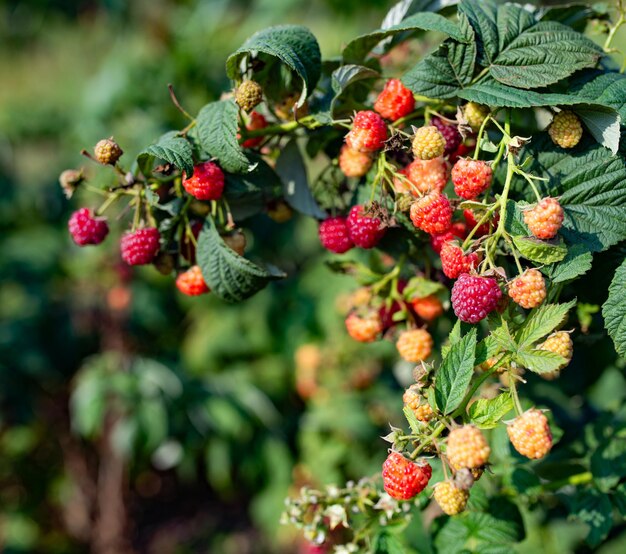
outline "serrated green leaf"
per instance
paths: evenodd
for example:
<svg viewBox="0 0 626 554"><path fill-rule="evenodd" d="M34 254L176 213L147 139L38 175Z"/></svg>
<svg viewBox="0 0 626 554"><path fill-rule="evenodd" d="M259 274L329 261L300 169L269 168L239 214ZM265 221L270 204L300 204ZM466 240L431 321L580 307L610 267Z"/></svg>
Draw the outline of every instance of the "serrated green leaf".
<svg viewBox="0 0 626 554"><path fill-rule="evenodd" d="M470 332L453 345L445 356L437 373L435 388L435 396L438 407L442 413L447 414L455 410L461 403L471 379L475 363L475 353L477 340L475 327Z"/></svg>
<svg viewBox="0 0 626 554"><path fill-rule="evenodd" d="M173 165L180 170L185 172L188 177L193 174L193 153L191 145L187 139L179 136L176 131L165 133L155 144L149 146L140 153L137 158L138 164L145 176L150 176L152 168L152 158L158 158Z"/></svg>
<svg viewBox="0 0 626 554"><path fill-rule="evenodd" d="M519 350L514 357L514 361L519 365L539 374L554 372L568 362L565 358L555 353L537 349L528 349L526 350Z"/></svg>
<svg viewBox="0 0 626 554"><path fill-rule="evenodd" d="M567 248L561 239L555 239L551 241L544 241L531 237L526 237L514 236L513 241L521 256L529 260L542 264L550 264L561 261L567 255Z"/></svg>
<svg viewBox="0 0 626 554"><path fill-rule="evenodd" d="M195 130L201 147L207 154L218 159L221 166L226 172L240 173L248 170L250 162L242 150L237 137L238 130L237 126L238 108L232 99L208 103L198 113Z"/></svg>
<svg viewBox="0 0 626 554"><path fill-rule="evenodd" d="M274 269L266 269L258 266L236 253L225 244L218 232L211 218L207 219L198 239L197 254L197 261L206 282L213 294L228 302L239 302L248 298L266 286L270 281L284 278L286 274Z"/></svg>
<svg viewBox="0 0 626 554"><path fill-rule="evenodd" d="M602 314L604 318L606 328L614 343L616 351L622 356L626 355L626 263L626 259L616 271L610 286L608 297L602 308Z"/></svg>
<svg viewBox="0 0 626 554"><path fill-rule="evenodd" d="M429 54L403 75L402 80L405 85L415 93L434 98L449 98L455 96L459 89L469 84L473 77L477 50L473 30L464 14L460 13L459 18L459 26L465 38L463 42L448 40L443 43L436 52Z"/></svg>
<svg viewBox="0 0 626 554"><path fill-rule="evenodd" d="M575 305L576 301L574 300L567 303L559 304L545 304L532 310L516 334L515 338L520 350L527 350L536 342L556 329L565 321L569 310Z"/></svg>
<svg viewBox="0 0 626 554"><path fill-rule="evenodd" d="M331 84L332 88L335 93L335 98L342 94L343 91L352 84L360 80L377 78L381 75L377 71L365 66L354 64L347 64L336 69L331 76Z"/></svg>
<svg viewBox="0 0 626 554"><path fill-rule="evenodd" d="M296 106L301 106L315 87L321 75L321 55L318 43L315 37L306 27L298 25L281 25L267 28L258 32L252 36L236 51L226 61L226 72L229 78L236 80L241 76L241 63L248 58L255 58L261 53L277 58L284 64L298 75L302 81L302 92Z"/></svg>
<svg viewBox="0 0 626 554"><path fill-rule="evenodd" d="M444 286L441 283L418 276L410 279L403 291L403 296L409 300L424 298L446 290Z"/></svg>
<svg viewBox="0 0 626 554"><path fill-rule="evenodd" d="M501 351L501 347L498 340L490 334L477 344L476 353L476 357L475 364L479 365L485 362L497 354Z"/></svg>
<svg viewBox="0 0 626 554"><path fill-rule="evenodd" d="M489 429L495 427L498 423L513 407L513 401L509 392L505 392L491 399L479 399L469 406L468 412L471 422L478 427L484 429Z"/></svg>
<svg viewBox="0 0 626 554"><path fill-rule="evenodd" d="M542 269L543 273L551 279L553 283L558 283L568 281L584 274L591 269L592 261L593 257L590 251L582 244L575 244L568 249L567 254L560 263Z"/></svg>
<svg viewBox="0 0 626 554"><path fill-rule="evenodd" d="M404 406L403 413L411 429L412 433L416 434L421 431L422 426L412 410L408 406Z"/></svg>
<svg viewBox="0 0 626 554"><path fill-rule="evenodd" d="M376 45L386 38L409 31L438 31L447 35L462 43L465 39L458 26L453 22L438 14L426 12L421 12L413 15L405 19L397 24L385 29L380 29L375 31L358 37L349 42L344 49L342 55L345 63L359 63L363 61Z"/></svg>
<svg viewBox="0 0 626 554"><path fill-rule="evenodd" d="M320 219L326 218L326 214L320 209L312 195L309 186L306 168L296 139L292 139L281 151L276 163L275 170L281 179L283 186L283 194L286 201L291 207L303 214Z"/></svg>
<svg viewBox="0 0 626 554"><path fill-rule="evenodd" d="M569 502L571 514L590 527L590 530L586 540L592 546L597 546L604 540L613 526L612 511L612 506L608 496L594 489L587 489L583 490L579 490Z"/></svg>

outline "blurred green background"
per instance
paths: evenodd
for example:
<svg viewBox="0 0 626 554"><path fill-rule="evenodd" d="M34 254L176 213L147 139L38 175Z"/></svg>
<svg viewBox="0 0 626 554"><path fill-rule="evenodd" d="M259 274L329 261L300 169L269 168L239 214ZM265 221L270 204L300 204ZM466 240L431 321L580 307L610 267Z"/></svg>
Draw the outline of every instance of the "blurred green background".
<svg viewBox="0 0 626 554"><path fill-rule="evenodd" d="M65 226L70 212L88 199L65 200L56 178L64 168L86 166L96 180L107 177L79 154L112 134L131 157L165 131L186 124L169 99L167 84L172 83L182 104L192 113L231 87L223 71L225 58L256 30L276 23L305 23L317 36L325 58L339 54L342 43L377 26L392 2L381 0L140 1L0 1L0 299L0 545L3 552L190 553L307 552L293 529L277 526L285 495L304 484L319 485L376 473L386 453L380 440L388 421L401 423L401 390L410 380L410 367L396 362L392 343L358 346L344 336L342 312L352 281L331 274L323 264L313 221L298 217L281 226L262 214L250 221L249 250L285 269L291 277L239 306L225 306L213 298L183 299L170 279L149 268L129 271L118 264L116 240L108 239L100 249L80 249L71 242ZM600 409L616 409L624 399L625 383L608 343L594 323L581 341L588 344L597 374L584 373L585 352L572 370L569 401L550 384L538 385L538 398L557 398L573 427L586 406L578 395L588 386ZM554 529L533 536L527 551L572 552L585 534L558 517ZM601 302L590 293L589 303Z"/></svg>

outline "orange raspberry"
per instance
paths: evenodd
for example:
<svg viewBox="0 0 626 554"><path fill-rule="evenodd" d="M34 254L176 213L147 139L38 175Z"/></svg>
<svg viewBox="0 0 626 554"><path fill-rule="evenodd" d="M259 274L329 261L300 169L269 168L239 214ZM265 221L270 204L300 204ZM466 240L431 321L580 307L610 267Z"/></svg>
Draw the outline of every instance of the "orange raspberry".
<svg viewBox="0 0 626 554"><path fill-rule="evenodd" d="M362 342L371 342L375 341L383 330L383 325L378 312L373 312L363 317L354 312L346 318L345 323L348 334L355 340Z"/></svg>
<svg viewBox="0 0 626 554"><path fill-rule="evenodd" d="M481 431L472 425L466 425L450 432L447 443L447 454L448 460L453 469L458 470L465 468L478 468L484 466L488 461L491 450Z"/></svg>
<svg viewBox="0 0 626 554"><path fill-rule="evenodd" d="M184 272L179 274L176 280L176 285L180 292L189 296L195 296L204 294L210 291L204 280L200 267L196 265Z"/></svg>
<svg viewBox="0 0 626 554"><path fill-rule="evenodd" d="M448 180L448 167L443 157L440 157L429 160L415 160L398 173L404 176L404 179L397 177L394 180L394 187L397 192L403 192L410 193L414 196L418 196L433 191L442 192Z"/></svg>
<svg viewBox="0 0 626 554"><path fill-rule="evenodd" d="M387 137L387 127L381 116L372 111L360 111L355 115L352 128L345 137L345 142L351 149L367 153L375 152L383 147Z"/></svg>
<svg viewBox="0 0 626 554"><path fill-rule="evenodd" d="M401 357L408 362L417 363L422 361L429 357L432 351L433 344L433 340L430 334L424 329L412 329L401 333L396 344L397 349Z"/></svg>
<svg viewBox="0 0 626 554"><path fill-rule="evenodd" d="M515 449L522 455L531 459L539 459L545 456L550 450L552 446L552 435L550 430L548 421L544 413L536 409L532 409L525 412L508 425L507 432L510 440Z"/></svg>
<svg viewBox="0 0 626 554"><path fill-rule="evenodd" d="M530 231L536 238L543 239L550 239L555 237L562 225L564 218L564 214L563 209L555 198L544 198L532 208L523 212L523 218Z"/></svg>
<svg viewBox="0 0 626 554"><path fill-rule="evenodd" d="M427 423L433 416L433 411L430 405L422 395L420 389L419 385L415 384L406 389L403 395L403 402L415 415L418 420Z"/></svg>
<svg viewBox="0 0 626 554"><path fill-rule="evenodd" d="M374 110L383 117L392 121L395 121L409 114L413 111L415 104L413 93L407 88L402 83L399 79L390 79L385 85L384 89L379 95L374 105Z"/></svg>
<svg viewBox="0 0 626 554"><path fill-rule="evenodd" d="M431 192L415 201L411 206L410 211L410 218L413 224L418 228L430 234L435 235L443 233L451 227L452 221L453 210L449 201L446 196L437 192Z"/></svg>
<svg viewBox="0 0 626 554"><path fill-rule="evenodd" d="M513 300L523 308L530 309L537 307L546 299L546 287L544 279L539 270L533 268L527 270L521 275L511 281L508 286L508 294Z"/></svg>
<svg viewBox="0 0 626 554"><path fill-rule="evenodd" d="M411 301L411 304L416 314L425 321L430 322L441 316L444 313L443 304L436 295L430 295L422 298L416 298Z"/></svg>
<svg viewBox="0 0 626 554"><path fill-rule="evenodd" d="M338 161L341 171L348 177L361 177L367 174L372 165L373 161L372 156L368 153L352 149L346 143L341 149Z"/></svg>

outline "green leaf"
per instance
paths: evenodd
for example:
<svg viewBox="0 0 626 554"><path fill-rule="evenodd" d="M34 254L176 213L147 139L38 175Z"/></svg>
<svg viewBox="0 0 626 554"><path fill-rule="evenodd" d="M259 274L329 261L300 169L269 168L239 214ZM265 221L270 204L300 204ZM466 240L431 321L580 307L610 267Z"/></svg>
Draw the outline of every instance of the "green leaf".
<svg viewBox="0 0 626 554"><path fill-rule="evenodd" d="M588 106L582 105L575 108L574 111L582 121L587 129L598 143L607 148L614 154L618 152L621 135L621 129L620 125L621 119L619 114L612 108L601 106Z"/></svg>
<svg viewBox="0 0 626 554"><path fill-rule="evenodd" d="M560 197L560 201L565 213L564 223L560 232L570 244L582 243L592 252L602 251L626 238L626 220L623 216L624 202L626 195L626 161L621 154L613 155L603 147L590 144L589 140L583 141L574 149L567 152L554 145L546 133L532 142L522 153L533 157L532 161L525 170L547 178L547 182L538 183L539 187L547 194Z"/></svg>
<svg viewBox="0 0 626 554"><path fill-rule="evenodd" d="M585 490L579 490L572 499L568 501L572 515L584 523L589 526L590 530L586 540L592 547L597 546L606 538L613 525L612 510L612 506L608 496L594 489L587 489Z"/></svg>
<svg viewBox="0 0 626 554"><path fill-rule="evenodd" d="M385 29L380 29L375 31L358 37L347 44L343 51L342 55L345 63L360 63L365 59L375 46L385 39L407 31L438 31L447 35L461 42L465 40L464 36L456 24L442 16L438 14L426 12L421 12L413 15L405 19L397 24Z"/></svg>
<svg viewBox="0 0 626 554"><path fill-rule="evenodd" d="M561 325L566 319L568 311L575 305L576 301L575 300L562 304L545 304L537 308L532 310L516 334L516 339L520 350L526 350L536 342L553 331Z"/></svg>
<svg viewBox="0 0 626 554"><path fill-rule="evenodd" d="M488 66L495 58L500 49L499 45L497 16L498 12L497 5L491 0L462 0L459 5L458 11L467 17L475 31L478 48L478 58L482 66ZM526 27L531 25L535 22L531 15L531 20L526 22ZM516 28L518 35L523 29L518 26ZM520 9L518 15L523 15L524 11ZM511 29L513 32L514 28L511 24ZM520 21L521 26L525 22Z"/></svg>
<svg viewBox="0 0 626 554"><path fill-rule="evenodd" d="M246 171L249 165L249 161L240 147L237 137L238 130L237 126L238 108L233 100L224 100L207 104L199 111L196 122L196 132L201 147L209 155L218 159L223 169L228 172L238 173Z"/></svg>
<svg viewBox="0 0 626 554"><path fill-rule="evenodd" d="M518 350L514 357L515 362L519 365L539 374L546 373L550 373L556 371L568 361L563 357L555 353L537 349Z"/></svg>
<svg viewBox="0 0 626 554"><path fill-rule="evenodd" d="M381 279L382 275L373 271L365 265L359 262L351 260L346 260L332 259L325 262L331 271L336 273L345 274L353 276L360 285L372 285Z"/></svg>
<svg viewBox="0 0 626 554"><path fill-rule="evenodd" d="M404 84L415 93L434 98L449 98L455 96L459 90L471 82L474 72L477 49L474 39L474 32L465 15L461 13L459 17L459 26L466 40L462 42L450 40L444 41L437 51L425 57L401 77Z"/></svg>
<svg viewBox="0 0 626 554"><path fill-rule="evenodd" d="M468 413L472 423L478 427L484 429L494 428L498 423L513 407L513 401L510 392L505 392L491 399L479 399L469 406Z"/></svg>
<svg viewBox="0 0 626 554"><path fill-rule="evenodd" d="M626 75L616 72L610 72L597 69L582 72L579 77L573 80L567 94L579 99L586 99L588 102L601 105L615 109L621 117L622 122L626 121Z"/></svg>
<svg viewBox="0 0 626 554"><path fill-rule="evenodd" d="M622 478L626 476L626 439L623 432L621 437L618 433L613 434L609 439L604 441L593 453L591 457L591 470L594 477L594 481L603 492L608 492L615 487Z"/></svg>
<svg viewBox="0 0 626 554"><path fill-rule="evenodd" d="M199 236L197 250L197 259L205 281L215 295L228 302L239 302L250 297L263 288L271 281L284 278L286 274L273 269L265 269L258 266L236 253L225 244L218 232L213 221L208 218Z"/></svg>
<svg viewBox="0 0 626 554"><path fill-rule="evenodd" d="M435 388L435 396L437 404L442 413L447 414L455 410L461 403L471 380L475 363L476 337L476 329L472 328L470 332L453 345L445 356L437 373Z"/></svg>
<svg viewBox="0 0 626 554"><path fill-rule="evenodd" d="M542 264L552 264L560 261L567 255L567 248L561 239L554 239L551 241L544 241L531 237L524 237L514 236L513 241L520 254L527 259Z"/></svg>
<svg viewBox="0 0 626 554"><path fill-rule="evenodd" d="M155 157L173 165L180 170L185 172L186 176L189 177L193 174L194 163L193 162L193 153L191 145L187 139L180 137L176 131L172 131L167 133L160 137L157 143L149 146L140 153L137 158L138 163L144 175L149 176L152 170L152 162Z"/></svg>
<svg viewBox="0 0 626 554"><path fill-rule="evenodd" d="M348 64L338 68L331 74L331 85L336 98L348 87L352 84L360 80L377 78L381 75L377 71L365 66L353 64Z"/></svg>
<svg viewBox="0 0 626 554"><path fill-rule="evenodd" d="M591 253L583 244L575 244L568 249L567 254L560 263L542 269L543 272L551 279L553 283L558 283L568 281L584 274L591 269L592 261L593 257Z"/></svg>
<svg viewBox="0 0 626 554"><path fill-rule="evenodd" d="M268 28L260 31L252 36L235 52L226 61L226 71L229 78L236 80L240 78L242 63L247 59L254 59L261 53L277 58L299 76L302 81L302 92L296 106L301 106L316 86L321 74L321 55L318 43L315 37L306 27L298 25L282 25Z"/></svg>
<svg viewBox="0 0 626 554"><path fill-rule="evenodd" d="M403 292L404 297L410 300L424 298L439 293L446 290L444 286L441 283L418 276L419 277L414 277L409 280Z"/></svg>
<svg viewBox="0 0 626 554"><path fill-rule="evenodd" d="M423 425L419 421L412 410L408 406L404 406L403 413L411 429L412 433L416 434L421 432Z"/></svg>
<svg viewBox="0 0 626 554"><path fill-rule="evenodd" d="M625 300L626 296L626 259L618 268L615 273L609 289L608 297L602 308L602 312L605 322L605 326L614 343L617 353L622 356L626 356L626 304Z"/></svg>
<svg viewBox="0 0 626 554"><path fill-rule="evenodd" d="M476 357L475 364L479 365L485 362L500 352L501 347L497 340L490 334L477 344L476 353Z"/></svg>
<svg viewBox="0 0 626 554"><path fill-rule="evenodd" d="M303 214L320 219L326 218L325 213L320 209L312 195L309 187L307 174L305 165L296 139L294 138L282 149L276 163L275 169L283 184L283 192L286 202L293 208Z"/></svg>
<svg viewBox="0 0 626 554"><path fill-rule="evenodd" d="M626 519L626 483L620 483L616 488L611 498L614 506L615 506L622 518Z"/></svg>
<svg viewBox="0 0 626 554"><path fill-rule="evenodd" d="M396 535L384 530L374 537L373 543L373 554L408 554L408 552L405 548L400 540Z"/></svg>

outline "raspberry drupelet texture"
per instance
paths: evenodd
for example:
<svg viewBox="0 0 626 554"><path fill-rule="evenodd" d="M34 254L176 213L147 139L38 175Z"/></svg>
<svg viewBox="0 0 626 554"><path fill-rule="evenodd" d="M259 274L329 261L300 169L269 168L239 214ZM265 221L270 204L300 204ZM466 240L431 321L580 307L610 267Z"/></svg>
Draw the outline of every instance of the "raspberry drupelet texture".
<svg viewBox="0 0 626 554"><path fill-rule="evenodd" d="M444 243L441 249L440 255L443 271L446 276L451 279L455 279L464 273L468 273L477 267L480 260L477 252L464 253L461 247L454 241L449 241Z"/></svg>
<svg viewBox="0 0 626 554"><path fill-rule="evenodd" d="M483 467L488 461L491 451L487 442L480 430L471 425L466 425L451 431L448 437L446 454L449 462L453 469L458 470L465 468L471 469Z"/></svg>
<svg viewBox="0 0 626 554"><path fill-rule="evenodd" d="M119 159L123 154L123 152L119 145L111 138L101 140L94 146L94 158L100 163L104 165L115 165Z"/></svg>
<svg viewBox="0 0 626 554"><path fill-rule="evenodd" d="M369 249L375 247L385 234L385 228L381 228L381 221L376 217L363 215L365 209L363 205L358 205L351 208L346 223L350 238L354 244L362 248Z"/></svg>
<svg viewBox="0 0 626 554"><path fill-rule="evenodd" d="M548 129L548 132L553 142L562 148L567 149L575 147L580 141L583 134L583 130L581 122L578 116L574 113L570 111L562 111L554 116L553 120Z"/></svg>
<svg viewBox="0 0 626 554"><path fill-rule="evenodd" d="M357 178L366 175L372 165L373 161L372 156L368 153L352 149L346 143L341 149L338 160L341 171L348 177L353 177Z"/></svg>
<svg viewBox="0 0 626 554"><path fill-rule="evenodd" d="M446 143L445 139L439 130L433 125L419 128L415 132L412 142L412 150L415 158L423 160L430 160L444 155Z"/></svg>
<svg viewBox="0 0 626 554"><path fill-rule="evenodd" d="M456 238L463 239L466 237L466 225L460 222L454 222L448 231L440 234L431 235L430 242L431 246L435 253L439 254L444 244L449 241L455 240Z"/></svg>
<svg viewBox="0 0 626 554"><path fill-rule="evenodd" d="M473 131L477 132L480 128L485 119L489 115L490 111L488 106L483 105L473 102L468 102L463 108L463 114L467 122Z"/></svg>
<svg viewBox="0 0 626 554"><path fill-rule="evenodd" d="M383 324L380 316L377 312L373 312L364 316L361 316L354 312L346 318L345 323L348 333L355 341L367 343L375 341L379 336L383 330Z"/></svg>
<svg viewBox="0 0 626 554"><path fill-rule="evenodd" d="M424 329L411 329L401 333L397 341L396 345L398 352L403 359L412 363L418 363L428 358L432 352L433 340L430 334Z"/></svg>
<svg viewBox="0 0 626 554"><path fill-rule="evenodd" d="M425 297L411 300L412 307L416 314L422 319L427 322L431 322L442 315L444 311L442 302L436 295L430 295Z"/></svg>
<svg viewBox="0 0 626 554"><path fill-rule="evenodd" d="M467 503L469 496L469 492L460 488L457 488L453 482L449 481L442 481L444 482L437 483L434 488L434 498L444 513L450 516L456 515L462 512L466 509Z"/></svg>
<svg viewBox="0 0 626 554"><path fill-rule="evenodd" d="M412 462L397 452L391 452L383 464L382 473L384 487L386 492L392 497L398 500L410 500L425 489L432 475L432 468L427 462L423 461L419 463Z"/></svg>
<svg viewBox="0 0 626 554"><path fill-rule="evenodd" d="M332 252L340 254L344 253L351 249L354 245L349 235L348 228L346 224L346 219L342 217L330 217L319 224L319 238L323 247Z"/></svg>
<svg viewBox="0 0 626 554"><path fill-rule="evenodd" d="M460 158L453 167L451 174L455 192L458 196L464 199L474 199L486 191L491 185L493 173L491 166L487 163L483 161L464 158Z"/></svg>
<svg viewBox="0 0 626 554"><path fill-rule="evenodd" d="M541 410L531 409L516 418L507 427L507 431L510 441L517 452L526 457L532 459L538 459L542 458L549 452L552 447L552 436L547 418Z"/></svg>
<svg viewBox="0 0 626 554"><path fill-rule="evenodd" d="M68 222L68 229L75 243L80 246L95 245L102 243L108 234L109 228L106 219L98 217L94 217L88 208L81 208L72 214Z"/></svg>
<svg viewBox="0 0 626 554"><path fill-rule="evenodd" d="M176 285L179 291L184 294L190 296L198 296L209 292L210 290L203 278L201 270L199 266L195 265L190 268L186 271L179 274L176 280Z"/></svg>
<svg viewBox="0 0 626 554"><path fill-rule="evenodd" d="M434 415L431 407L427 400L422 396L419 385L415 384L406 389L403 395L403 404L412 411L418 420L427 423Z"/></svg>
<svg viewBox="0 0 626 554"><path fill-rule="evenodd" d="M258 130L263 129L269 125L265 117L260 113L254 110L250 115L249 121L246 125L246 129L249 131L254 131ZM242 144L242 148L255 148L260 145L263 141L265 137L261 136L247 138Z"/></svg>
<svg viewBox="0 0 626 554"><path fill-rule="evenodd" d="M222 195L224 188L225 180L224 173L218 165L212 162L204 162L194 166L194 172L192 176L188 178L183 175L182 185L187 192L198 200L208 201L209 200L218 200Z"/></svg>
<svg viewBox="0 0 626 554"><path fill-rule="evenodd" d="M383 117L388 120L395 121L409 114L413 111L415 104L413 93L403 85L399 79L390 79L385 85L384 89L378 96L374 106L374 110Z"/></svg>
<svg viewBox="0 0 626 554"><path fill-rule="evenodd" d="M540 271L534 268L525 270L524 273L511 281L508 286L508 294L517 304L526 309L531 309L540 305L546 299L546 288L545 281Z"/></svg>
<svg viewBox="0 0 626 554"><path fill-rule="evenodd" d="M418 228L432 235L444 233L451 227L452 221L453 210L449 201L446 196L437 192L431 192L415 201L411 206L410 211L410 217L413 224Z"/></svg>
<svg viewBox="0 0 626 554"><path fill-rule="evenodd" d="M523 218L530 231L536 238L543 239L550 239L555 237L562 225L564 218L564 214L563 209L557 199L548 197L538 202L534 207L523 212Z"/></svg>
<svg viewBox="0 0 626 554"><path fill-rule="evenodd" d="M157 228L150 227L139 229L134 232L128 232L124 234L121 240L121 255L123 260L130 265L143 265L151 263L157 254L160 248L160 234Z"/></svg>
<svg viewBox="0 0 626 554"><path fill-rule="evenodd" d="M235 101L244 111L249 112L261 102L263 97L263 90L260 84L252 80L245 80L240 84L235 93Z"/></svg>
<svg viewBox="0 0 626 554"><path fill-rule="evenodd" d="M502 294L497 282L494 278L462 274L455 283L452 289L451 298L452 307L457 317L462 321L473 324L477 323L486 317L491 312L496 309L501 298Z"/></svg>
<svg viewBox="0 0 626 554"><path fill-rule="evenodd" d="M439 157L431 160L415 160L399 172L405 179L397 177L394 180L394 187L397 192L403 192L410 193L417 197L417 196L431 192L431 191L442 192L448 180L448 167L443 157Z"/></svg>
<svg viewBox="0 0 626 554"><path fill-rule="evenodd" d="M569 332L559 331L549 336L543 343L537 346L538 349L554 353L563 357L565 360L555 371L540 374L545 379L552 380L556 378L560 375L561 370L565 368L571 361L573 354L573 343Z"/></svg>
<svg viewBox="0 0 626 554"><path fill-rule="evenodd" d="M462 138L456 126L457 125L447 123L438 117L433 117L431 120L432 125L437 128L445 139L445 155L449 155L455 153L461 144Z"/></svg>
<svg viewBox="0 0 626 554"><path fill-rule="evenodd" d="M355 115L352 128L345 137L345 141L348 146L353 149L361 152L370 153L382 149L387 138L387 127L384 121L380 115L372 111L360 111Z"/></svg>

